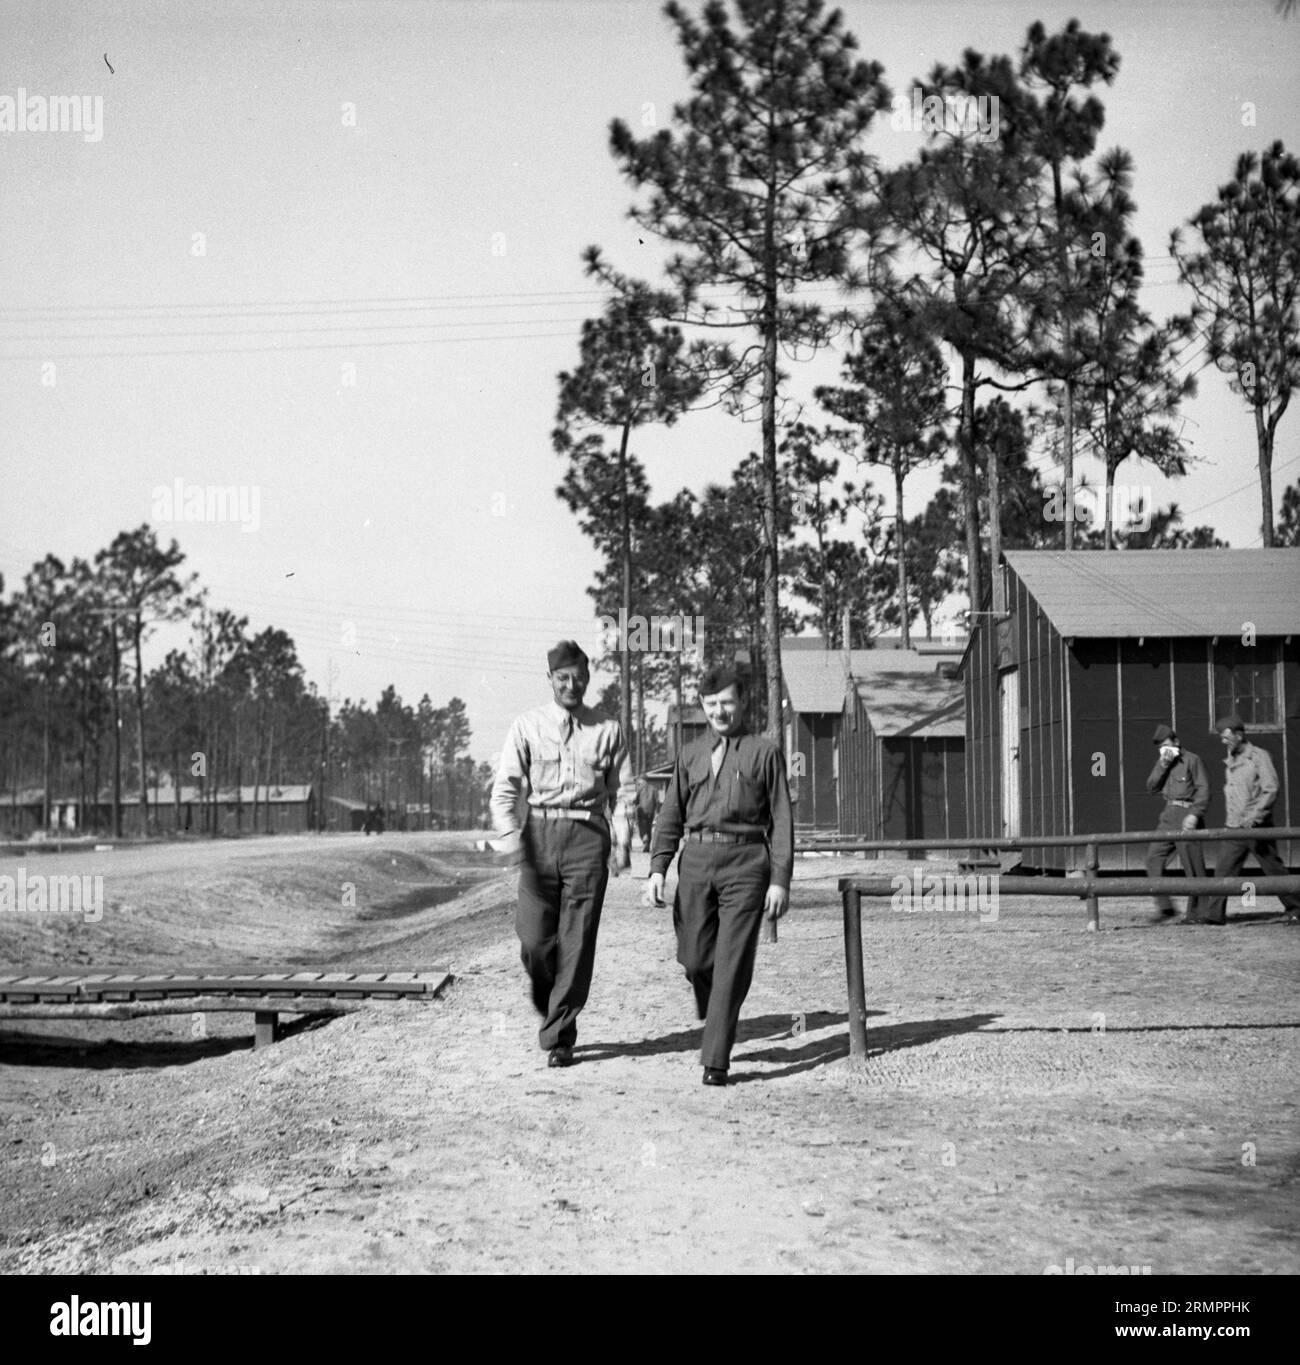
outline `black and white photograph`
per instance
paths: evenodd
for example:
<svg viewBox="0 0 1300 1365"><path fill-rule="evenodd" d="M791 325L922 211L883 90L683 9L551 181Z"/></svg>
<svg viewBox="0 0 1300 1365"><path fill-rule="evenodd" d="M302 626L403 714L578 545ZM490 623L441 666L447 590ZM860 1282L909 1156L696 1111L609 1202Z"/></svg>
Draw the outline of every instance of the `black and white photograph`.
<svg viewBox="0 0 1300 1365"><path fill-rule="evenodd" d="M392 1276L433 1276L588 1277L889 1277L938 1331L960 1332L987 1277L1013 1277L1051 1317L1075 1304L1078 1339L1271 1337L1263 1294L1300 1268L1300 2L1183 0L0 0L0 1266L18 1332L189 1350L172 1303L207 1313L280 1303L264 1344L331 1344L312 1297L337 1278L345 1304L404 1304Z"/></svg>

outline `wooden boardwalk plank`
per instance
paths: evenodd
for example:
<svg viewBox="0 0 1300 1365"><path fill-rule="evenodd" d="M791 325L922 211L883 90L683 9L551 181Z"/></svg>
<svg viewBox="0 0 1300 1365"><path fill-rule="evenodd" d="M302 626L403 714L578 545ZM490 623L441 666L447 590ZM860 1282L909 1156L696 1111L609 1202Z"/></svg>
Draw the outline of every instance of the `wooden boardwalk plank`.
<svg viewBox="0 0 1300 1365"><path fill-rule="evenodd" d="M181 996L211 996L257 995L267 997L303 995L319 998L334 996L351 999L429 997L441 990L450 976L444 968L428 968L420 970L354 973L303 968L295 972L206 974L162 972L156 973L95 972L45 976L0 976L0 996L63 996L83 1001L114 998L160 999Z"/></svg>

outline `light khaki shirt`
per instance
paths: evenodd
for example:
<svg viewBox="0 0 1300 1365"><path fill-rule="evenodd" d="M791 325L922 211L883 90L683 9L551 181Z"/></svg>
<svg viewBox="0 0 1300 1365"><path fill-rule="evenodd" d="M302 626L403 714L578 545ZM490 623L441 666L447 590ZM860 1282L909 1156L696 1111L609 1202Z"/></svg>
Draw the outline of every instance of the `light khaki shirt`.
<svg viewBox="0 0 1300 1365"><path fill-rule="evenodd" d="M519 797L526 793L528 807L557 807L585 811L595 818L608 819L608 807L614 805L610 831L617 842L630 843L631 816L635 806L636 786L632 765L619 722L583 705L570 712L554 701L519 716L511 727L500 758L490 800L493 829L501 836L520 830Z"/></svg>
<svg viewBox="0 0 1300 1365"><path fill-rule="evenodd" d="M1225 801L1227 825L1233 828L1251 828L1267 821L1279 789L1275 766L1268 752L1246 741L1238 755L1225 757Z"/></svg>

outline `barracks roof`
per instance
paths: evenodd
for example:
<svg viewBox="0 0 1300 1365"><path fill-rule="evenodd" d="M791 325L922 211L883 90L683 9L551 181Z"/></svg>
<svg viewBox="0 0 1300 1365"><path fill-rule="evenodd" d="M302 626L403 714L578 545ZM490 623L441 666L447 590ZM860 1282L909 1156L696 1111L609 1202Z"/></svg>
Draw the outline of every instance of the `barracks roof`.
<svg viewBox="0 0 1300 1365"><path fill-rule="evenodd" d="M786 650L783 642L782 673L792 710L800 714L842 711L846 691L845 654L840 649ZM961 656L963 643L943 646L927 641L927 653L891 648L856 649L849 653L849 669L855 678L874 677L883 672L917 675L935 675L940 662L946 658L955 663Z"/></svg>
<svg viewBox="0 0 1300 1365"><path fill-rule="evenodd" d="M965 712L964 689L961 680L945 678L934 671L933 660L927 660L929 670L882 668L857 681L856 690L876 734L881 737L960 738L965 736ZM895 651L902 657L906 657L905 651Z"/></svg>
<svg viewBox="0 0 1300 1365"><path fill-rule="evenodd" d="M1006 551L1005 562L1035 598L1060 634L1066 638L1189 637L1237 634L1250 621L1259 635L1284 635L1300 631L1300 549L1233 549L1223 550L1083 551Z"/></svg>

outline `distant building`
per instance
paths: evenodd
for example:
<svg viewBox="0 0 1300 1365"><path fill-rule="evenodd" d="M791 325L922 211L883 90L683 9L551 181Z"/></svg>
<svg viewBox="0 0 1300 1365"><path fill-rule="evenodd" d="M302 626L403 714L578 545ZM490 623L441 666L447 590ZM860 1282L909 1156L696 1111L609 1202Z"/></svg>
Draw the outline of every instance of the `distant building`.
<svg viewBox="0 0 1300 1365"><path fill-rule="evenodd" d="M149 831L159 833L206 832L213 809L218 833L254 832L254 798L257 803L256 832L302 833L317 829L317 798L312 784L227 787L205 797L199 785L182 785L179 790L168 784L147 789ZM102 791L98 797L83 804L78 798L61 796L51 799L50 833L112 832L113 810L111 791ZM43 828L43 788L31 788L18 793L0 794L0 832L9 838L26 838ZM125 836L140 834L142 827L139 794L133 791L121 795L122 830Z"/></svg>
<svg viewBox="0 0 1300 1365"><path fill-rule="evenodd" d="M863 675L853 679L844 703L840 748L839 832L865 839L962 838L967 833L966 810L965 702L961 681L954 676L955 663L902 651L880 651Z"/></svg>
<svg viewBox="0 0 1300 1365"><path fill-rule="evenodd" d="M949 792L965 726L960 706L952 713L953 700L960 697L960 685L940 677L939 668L955 669L966 641L926 641L906 651L889 639L870 649L843 650L807 647L801 639L782 644L782 671L787 704L788 766L796 800L795 819L802 835L837 834L859 838L916 837L933 832L938 816L929 799L907 796L928 768L922 753L944 750L945 792Z"/></svg>
<svg viewBox="0 0 1300 1365"><path fill-rule="evenodd" d="M1281 784L1273 815L1278 825L1300 821L1300 549L1247 550L1006 552L1002 565L1006 610L1001 619L980 615L962 663L966 716L968 833L992 837L1139 831L1153 828L1161 806L1144 788L1155 757L1151 736L1157 723L1170 723L1184 744L1208 763L1212 795L1206 822L1212 827L1224 825L1222 746L1213 729L1216 719L1233 710L1245 719L1250 742L1270 752ZM1082 853L1062 848L1026 851L1025 862L1058 869L1080 864ZM1103 866L1141 867L1145 850L1133 846L1101 851ZM1294 865L1297 848L1282 847L1282 857Z"/></svg>

